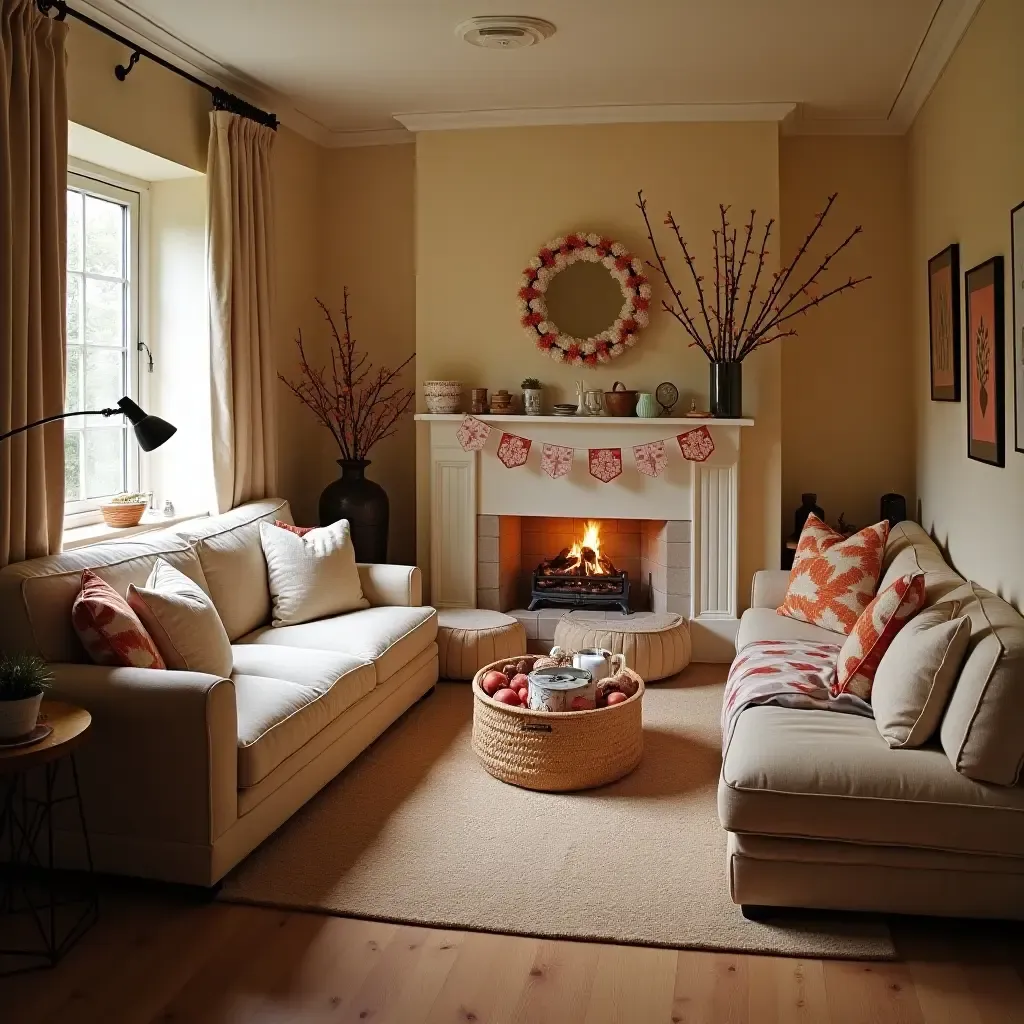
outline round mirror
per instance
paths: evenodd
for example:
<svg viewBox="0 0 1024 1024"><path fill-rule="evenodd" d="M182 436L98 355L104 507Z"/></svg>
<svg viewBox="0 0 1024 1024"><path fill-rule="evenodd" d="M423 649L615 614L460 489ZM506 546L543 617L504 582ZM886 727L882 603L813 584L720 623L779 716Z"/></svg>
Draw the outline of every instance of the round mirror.
<svg viewBox="0 0 1024 1024"><path fill-rule="evenodd" d="M521 323L540 349L556 360L574 365L594 365L614 358L636 343L638 332L648 324L651 288L640 260L632 256L621 244L599 235L578 233L555 239L532 258L522 277L518 297Z"/></svg>

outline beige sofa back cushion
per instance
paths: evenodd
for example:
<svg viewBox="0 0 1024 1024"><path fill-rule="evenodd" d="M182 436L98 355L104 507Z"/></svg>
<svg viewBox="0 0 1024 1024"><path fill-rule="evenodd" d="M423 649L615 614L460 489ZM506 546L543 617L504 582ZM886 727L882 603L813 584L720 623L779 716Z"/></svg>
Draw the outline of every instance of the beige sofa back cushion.
<svg viewBox="0 0 1024 1024"><path fill-rule="evenodd" d="M282 499L267 499L248 503L222 515L192 522L178 528L177 533L194 545L205 575L209 591L231 642L269 622L272 614L266 563L260 539L260 523L278 520L293 522L288 502Z"/></svg>
<svg viewBox="0 0 1024 1024"><path fill-rule="evenodd" d="M926 594L925 607L931 606L951 591L963 585L965 580L948 565L938 547L923 528L914 522L906 521L893 526L888 536L883 559L883 569L877 592L881 592L902 576L921 572L925 575Z"/></svg>
<svg viewBox="0 0 1024 1024"><path fill-rule="evenodd" d="M1019 780L1024 759L1024 620L1011 606L996 595L972 583L967 583L946 595L942 602L958 602L955 615L968 615L971 621L971 635L967 654L940 728L941 743L948 757L959 772L977 781L1011 786Z"/></svg>

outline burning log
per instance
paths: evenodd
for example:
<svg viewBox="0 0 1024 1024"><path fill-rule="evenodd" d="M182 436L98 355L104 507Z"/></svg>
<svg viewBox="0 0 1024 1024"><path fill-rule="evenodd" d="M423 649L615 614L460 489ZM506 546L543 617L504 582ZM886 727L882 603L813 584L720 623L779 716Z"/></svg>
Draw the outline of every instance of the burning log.
<svg viewBox="0 0 1024 1024"><path fill-rule="evenodd" d="M563 548L555 557L540 564L538 571L545 574L565 574L570 573L579 565L579 559L572 555L569 548Z"/></svg>
<svg viewBox="0 0 1024 1024"><path fill-rule="evenodd" d="M597 555L593 549L584 545L581 549L581 561L583 565L584 572L589 575L594 573L595 568L597 564Z"/></svg>

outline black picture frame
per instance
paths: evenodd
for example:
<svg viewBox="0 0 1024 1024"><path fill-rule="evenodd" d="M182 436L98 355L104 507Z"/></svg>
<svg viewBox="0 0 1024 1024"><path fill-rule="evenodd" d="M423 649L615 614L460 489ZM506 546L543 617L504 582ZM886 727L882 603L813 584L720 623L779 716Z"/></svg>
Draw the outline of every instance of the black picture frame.
<svg viewBox="0 0 1024 1024"><path fill-rule="evenodd" d="M929 334L931 401L961 402L961 310L959 244L953 243L928 260ZM941 294L939 281L948 277L948 295Z"/></svg>
<svg viewBox="0 0 1024 1024"><path fill-rule="evenodd" d="M1024 201L1011 210L1011 275L1013 328L1012 347L1012 362L1014 386L1014 451L1024 453L1024 411L1021 406L1024 401Z"/></svg>
<svg viewBox="0 0 1024 1024"><path fill-rule="evenodd" d="M966 271L964 288L966 309L965 325L966 341L968 458L1001 468L1005 466L1005 329L1004 258L999 254ZM993 409L992 438L981 437L982 430L976 429L976 407L986 419L989 408ZM984 360L984 371L977 353L984 342L991 344ZM986 330L984 314L991 305L991 327ZM975 325L976 306L980 321Z"/></svg>

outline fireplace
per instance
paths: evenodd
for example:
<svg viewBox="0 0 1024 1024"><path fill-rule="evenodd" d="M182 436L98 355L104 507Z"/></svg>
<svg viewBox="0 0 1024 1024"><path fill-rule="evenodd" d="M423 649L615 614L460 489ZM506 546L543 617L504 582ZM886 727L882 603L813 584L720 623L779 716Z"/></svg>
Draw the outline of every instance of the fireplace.
<svg viewBox="0 0 1024 1024"><path fill-rule="evenodd" d="M617 568L609 554L602 550L600 522L590 520L584 525L581 536L574 540L571 546L564 547L553 557L542 561L532 572L529 612L543 607L564 606L595 609L617 608L624 614L631 614L629 573Z"/></svg>

